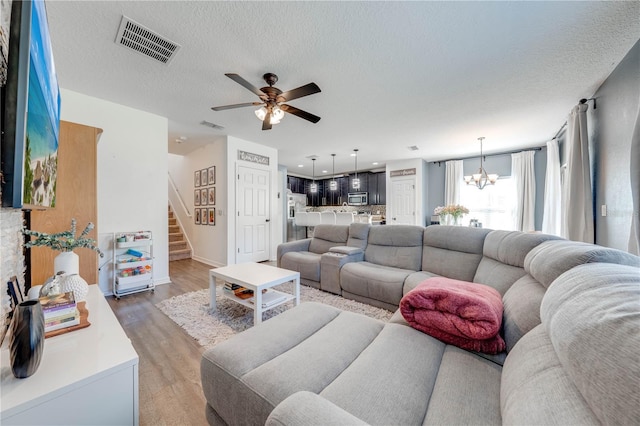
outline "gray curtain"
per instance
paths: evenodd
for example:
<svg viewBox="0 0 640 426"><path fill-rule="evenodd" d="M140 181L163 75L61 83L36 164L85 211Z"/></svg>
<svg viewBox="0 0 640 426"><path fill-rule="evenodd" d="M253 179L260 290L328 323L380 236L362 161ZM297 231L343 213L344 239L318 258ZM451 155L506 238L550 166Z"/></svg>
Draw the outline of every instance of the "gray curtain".
<svg viewBox="0 0 640 426"><path fill-rule="evenodd" d="M463 181L463 160L451 160L445 162L445 205L455 205L460 204L460 186Z"/></svg>
<svg viewBox="0 0 640 426"><path fill-rule="evenodd" d="M640 102L639 109L634 128L631 145L630 160L630 176L633 207L633 213L632 217L630 237L628 246L629 252L638 255L640 254Z"/></svg>
<svg viewBox="0 0 640 426"><path fill-rule="evenodd" d="M567 142L568 146L567 179L567 194L566 210L562 213L566 216L567 232L567 238L576 241L594 243L594 224L593 199L590 170L590 161L586 112L589 104L578 104L573 108L568 119L568 135Z"/></svg>
<svg viewBox="0 0 640 426"><path fill-rule="evenodd" d="M535 230L535 196L536 192L534 160L535 151L525 151L512 154L512 162L511 175L514 180L516 191L516 203L515 220L514 224L516 230L528 232Z"/></svg>

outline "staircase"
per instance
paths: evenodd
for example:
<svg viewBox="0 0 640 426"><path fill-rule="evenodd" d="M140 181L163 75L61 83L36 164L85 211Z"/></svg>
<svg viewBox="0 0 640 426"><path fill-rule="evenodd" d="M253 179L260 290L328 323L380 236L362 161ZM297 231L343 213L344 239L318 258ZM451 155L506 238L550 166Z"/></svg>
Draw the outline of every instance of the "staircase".
<svg viewBox="0 0 640 426"><path fill-rule="evenodd" d="M169 261L188 259L192 257L191 251L188 247L181 229L177 222L177 221L170 206L168 208L168 225L169 247Z"/></svg>

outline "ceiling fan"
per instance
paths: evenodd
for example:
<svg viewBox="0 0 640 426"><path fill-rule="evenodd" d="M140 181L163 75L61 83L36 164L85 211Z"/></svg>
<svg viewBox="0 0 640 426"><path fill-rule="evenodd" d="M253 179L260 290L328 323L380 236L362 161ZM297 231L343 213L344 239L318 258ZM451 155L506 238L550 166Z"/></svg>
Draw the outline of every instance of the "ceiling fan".
<svg viewBox="0 0 640 426"><path fill-rule="evenodd" d="M310 83L300 87L284 92L273 86L278 80L277 74L269 73L264 74L263 78L268 85L268 87L257 88L237 74L227 73L225 75L257 95L261 100L261 102L252 102L222 106L212 107L212 110L217 111L250 106L257 106L262 105L262 107L255 112L256 116L262 121L262 130L270 130L273 124L278 124L285 112L299 117L316 124L321 118L315 115L284 103L299 98L321 92L320 88L314 83Z"/></svg>

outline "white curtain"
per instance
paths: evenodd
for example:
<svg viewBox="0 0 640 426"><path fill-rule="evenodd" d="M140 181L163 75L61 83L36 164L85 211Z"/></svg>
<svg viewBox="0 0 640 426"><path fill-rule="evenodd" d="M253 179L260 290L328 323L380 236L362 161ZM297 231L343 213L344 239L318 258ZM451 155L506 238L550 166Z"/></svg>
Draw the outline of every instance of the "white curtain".
<svg viewBox="0 0 640 426"><path fill-rule="evenodd" d="M460 186L463 180L463 160L451 160L445 162L445 205L460 204Z"/></svg>
<svg viewBox="0 0 640 426"><path fill-rule="evenodd" d="M628 247L629 252L638 255L640 254L640 108L635 123L634 131L632 135L630 158L630 174L632 198L633 207L629 242Z"/></svg>
<svg viewBox="0 0 640 426"><path fill-rule="evenodd" d="M554 139L546 143L547 149L546 176L545 181L544 204L542 227L542 232L555 235L561 235L561 223L562 219L561 200L561 177L558 141Z"/></svg>
<svg viewBox="0 0 640 426"><path fill-rule="evenodd" d="M593 200L590 171L590 162L588 140L587 119L586 112L589 104L578 104L573 108L568 119L567 132L568 155L567 168L566 208L563 214L566 218L567 230L567 238L576 241L594 243L594 225Z"/></svg>
<svg viewBox="0 0 640 426"><path fill-rule="evenodd" d="M534 159L535 151L526 151L512 154L512 163L511 176L515 183L517 202L515 213L515 229L526 232L535 230L535 194L536 190L535 179Z"/></svg>

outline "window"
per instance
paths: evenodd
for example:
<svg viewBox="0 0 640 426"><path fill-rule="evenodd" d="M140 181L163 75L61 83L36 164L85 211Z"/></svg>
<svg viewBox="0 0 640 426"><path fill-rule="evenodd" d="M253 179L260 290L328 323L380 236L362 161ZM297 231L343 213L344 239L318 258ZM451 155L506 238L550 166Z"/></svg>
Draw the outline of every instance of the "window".
<svg viewBox="0 0 640 426"><path fill-rule="evenodd" d="M462 225L467 226L471 219L476 219L481 223L483 228L506 230L515 230L514 219L516 207L516 191L514 181L510 176L499 178L495 185L487 185L484 189L480 190L474 185L468 185L463 182L460 189L460 204L468 208L470 213L463 218Z"/></svg>

